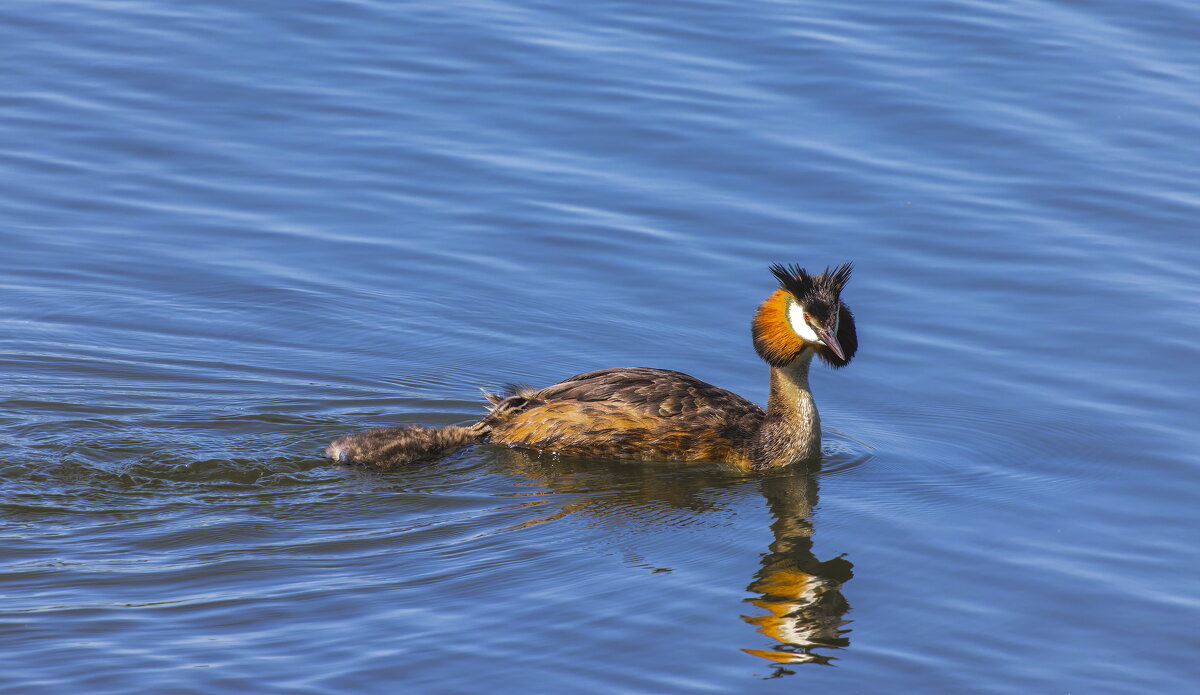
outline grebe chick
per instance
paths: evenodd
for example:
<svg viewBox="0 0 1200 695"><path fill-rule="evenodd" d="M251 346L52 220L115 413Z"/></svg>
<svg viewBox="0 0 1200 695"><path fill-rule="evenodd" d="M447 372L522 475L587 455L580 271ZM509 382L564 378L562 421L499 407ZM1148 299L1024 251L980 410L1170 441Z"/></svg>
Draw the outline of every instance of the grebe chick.
<svg viewBox="0 0 1200 695"><path fill-rule="evenodd" d="M835 369L848 365L858 348L853 315L840 297L853 269L850 262L814 276L797 266L774 265L770 269L781 285L759 307L752 321L752 337L757 354L770 365L770 392L766 410L733 393L676 371L640 367L608 369L583 373L542 389L513 385L503 396L483 392L490 403L489 413L474 425L431 428L415 425L374 430L335 439L325 453L339 463L390 466L434 458L476 441L581 457L689 461L721 461L752 471L820 459L820 420L809 386L809 367L814 355Z"/></svg>

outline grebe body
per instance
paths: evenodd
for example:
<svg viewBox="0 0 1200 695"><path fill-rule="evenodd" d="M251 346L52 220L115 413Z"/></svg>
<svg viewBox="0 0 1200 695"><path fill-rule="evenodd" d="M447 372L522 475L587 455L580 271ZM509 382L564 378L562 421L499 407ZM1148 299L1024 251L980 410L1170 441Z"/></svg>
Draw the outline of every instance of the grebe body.
<svg viewBox="0 0 1200 695"><path fill-rule="evenodd" d="M676 371L640 367L607 369L580 374L538 391L528 387L511 387L505 398L492 396L488 399L499 408L516 410L511 415L502 411L492 425L489 437L491 443L590 458L626 458L656 460L689 460L734 461L748 466L741 455L747 447L746 436L758 429L765 415L763 409L738 395Z"/></svg>
<svg viewBox="0 0 1200 695"><path fill-rule="evenodd" d="M474 425L431 428L415 425L375 430L336 439L325 452L338 462L389 466L433 458L475 441L581 457L724 462L743 469L765 469L820 458L820 420L809 386L808 375L813 356L836 368L847 365L858 349L853 315L840 298L851 271L850 263L814 276L795 266L770 268L781 285L760 306L751 324L755 350L770 367L770 394L766 410L736 394L677 371L640 367L607 369L583 373L542 389L513 385L502 396L484 392L490 404L489 413Z"/></svg>

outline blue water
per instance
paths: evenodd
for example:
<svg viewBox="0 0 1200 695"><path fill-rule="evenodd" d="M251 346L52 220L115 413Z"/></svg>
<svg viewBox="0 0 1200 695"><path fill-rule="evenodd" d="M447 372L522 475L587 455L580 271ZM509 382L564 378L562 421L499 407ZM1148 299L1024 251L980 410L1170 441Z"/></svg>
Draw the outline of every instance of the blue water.
<svg viewBox="0 0 1200 695"><path fill-rule="evenodd" d="M1200 675L1199 505L1200 211L1200 5L1182 0L1059 2L399 2L335 0L285 3L11 0L0 6L0 681L4 692L571 693L817 692L868 693L1192 693ZM845 297L857 315L861 350L847 370L814 369L814 388L826 431L824 471L737 475L714 467L565 460L478 445L431 465L384 473L330 467L319 455L330 438L372 426L468 423L483 410L477 389L516 381L544 385L592 368L643 365L682 370L763 403L768 384L749 342L749 315L775 284L765 268L776 261L819 268L849 260L858 266Z"/></svg>

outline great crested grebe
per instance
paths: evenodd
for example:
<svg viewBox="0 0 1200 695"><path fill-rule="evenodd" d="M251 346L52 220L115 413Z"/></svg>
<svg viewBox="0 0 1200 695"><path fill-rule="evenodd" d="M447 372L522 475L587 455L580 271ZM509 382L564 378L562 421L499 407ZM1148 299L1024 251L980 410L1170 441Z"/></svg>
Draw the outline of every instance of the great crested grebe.
<svg viewBox="0 0 1200 695"><path fill-rule="evenodd" d="M848 263L814 276L797 266L773 265L770 269L781 285L759 307L752 321L752 337L757 354L770 365L770 392L766 410L733 393L676 371L641 367L607 369L580 374L540 390L527 386L511 386L503 396L483 392L490 404L489 413L474 425L433 428L417 425L378 429L341 437L330 444L325 453L337 462L385 467L435 458L472 442L484 442L580 457L686 461L720 461L756 471L820 458L820 420L809 386L809 367L814 355L835 369L848 365L858 348L853 315L840 298L853 266Z"/></svg>

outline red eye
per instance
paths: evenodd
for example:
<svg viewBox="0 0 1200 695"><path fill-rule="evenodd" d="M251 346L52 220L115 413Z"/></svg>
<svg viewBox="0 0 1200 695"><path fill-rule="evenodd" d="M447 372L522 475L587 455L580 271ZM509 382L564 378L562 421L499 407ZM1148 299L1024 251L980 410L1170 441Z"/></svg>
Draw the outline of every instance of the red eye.
<svg viewBox="0 0 1200 695"><path fill-rule="evenodd" d="M806 311L803 315L803 317L806 323L812 323L812 318Z"/></svg>

